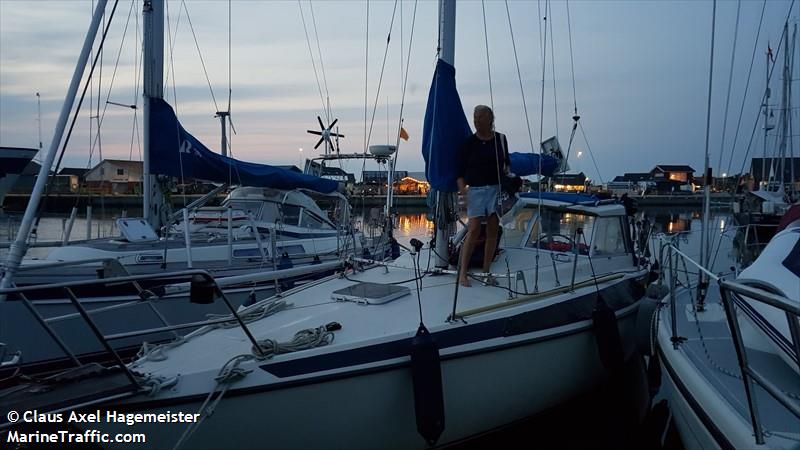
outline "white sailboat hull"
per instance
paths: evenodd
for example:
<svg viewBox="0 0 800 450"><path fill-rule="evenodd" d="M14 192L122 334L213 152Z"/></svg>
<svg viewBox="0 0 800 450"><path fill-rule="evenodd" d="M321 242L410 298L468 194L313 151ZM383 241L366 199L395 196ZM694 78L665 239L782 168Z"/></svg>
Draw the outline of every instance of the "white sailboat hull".
<svg viewBox="0 0 800 450"><path fill-rule="evenodd" d="M265 388L243 386L238 393L233 388L185 444L192 449L217 448L223 439L227 448L251 448L254 442L265 441L270 448L292 449L325 448L396 448L400 449L425 448L426 443L416 430L413 387L409 359L405 359L375 366L303 379L294 379ZM602 381L607 374L599 359L591 320L562 327L505 339L490 346L480 343L442 354L442 383L444 387L445 430L437 444L453 443L534 415L587 391ZM197 413L204 398L198 398L186 403L164 399L159 406L145 399L117 406L118 411L153 413L174 412ZM134 430L147 434L147 448L173 448L186 424L140 424ZM624 342L632 342L635 305L620 313L619 328ZM116 433L132 430L124 425L103 423L103 432Z"/></svg>

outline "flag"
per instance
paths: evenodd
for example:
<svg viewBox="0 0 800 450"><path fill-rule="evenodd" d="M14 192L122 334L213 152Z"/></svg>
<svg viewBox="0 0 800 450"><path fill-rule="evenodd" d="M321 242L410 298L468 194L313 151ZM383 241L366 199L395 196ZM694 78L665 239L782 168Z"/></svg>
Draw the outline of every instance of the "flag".
<svg viewBox="0 0 800 450"><path fill-rule="evenodd" d="M401 127L399 135L400 138L408 142L409 136L406 130L401 126Z"/></svg>

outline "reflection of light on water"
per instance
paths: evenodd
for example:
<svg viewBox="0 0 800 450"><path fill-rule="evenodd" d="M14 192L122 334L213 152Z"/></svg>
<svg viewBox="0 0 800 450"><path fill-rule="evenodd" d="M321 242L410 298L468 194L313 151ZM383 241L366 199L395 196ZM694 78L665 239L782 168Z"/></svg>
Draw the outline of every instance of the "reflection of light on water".
<svg viewBox="0 0 800 450"><path fill-rule="evenodd" d="M404 213L398 214L397 224L398 237L410 237L423 236L431 233L434 227L433 222L427 220L427 214L423 212L421 213Z"/></svg>
<svg viewBox="0 0 800 450"><path fill-rule="evenodd" d="M723 230L724 232L725 228L726 222L724 218L721 218L720 221L720 230Z"/></svg>
<svg viewBox="0 0 800 450"><path fill-rule="evenodd" d="M668 224L668 231L669 233L673 233L673 223L671 220Z"/></svg>

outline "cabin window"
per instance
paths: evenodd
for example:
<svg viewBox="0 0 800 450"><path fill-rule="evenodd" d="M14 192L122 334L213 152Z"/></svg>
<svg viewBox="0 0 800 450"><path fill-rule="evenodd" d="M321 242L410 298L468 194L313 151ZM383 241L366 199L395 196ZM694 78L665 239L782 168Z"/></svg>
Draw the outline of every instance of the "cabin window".
<svg viewBox="0 0 800 450"><path fill-rule="evenodd" d="M304 210L302 216L301 226L312 229L323 230L328 230L333 229L330 224Z"/></svg>
<svg viewBox="0 0 800 450"><path fill-rule="evenodd" d="M117 169L117 175L124 175L124 169Z"/></svg>
<svg viewBox="0 0 800 450"><path fill-rule="evenodd" d="M619 217L606 217L597 219L594 229L594 235L591 239L593 256L603 256L623 254L627 252L621 221Z"/></svg>
<svg viewBox="0 0 800 450"><path fill-rule="evenodd" d="M286 225L297 226L299 222L301 211L300 206L283 204L281 207L281 211L282 217L281 222Z"/></svg>
<svg viewBox="0 0 800 450"><path fill-rule="evenodd" d="M536 209L532 207L527 207L515 212L512 211L513 216L508 220L503 220L503 235L502 240L512 246L516 246L521 245L522 240L531 220L535 216Z"/></svg>
<svg viewBox="0 0 800 450"><path fill-rule="evenodd" d="M260 220L264 222L274 223L279 217L278 205L274 203L270 202L264 202L261 212Z"/></svg>
<svg viewBox="0 0 800 450"><path fill-rule="evenodd" d="M231 201L230 204L232 209L241 211L245 213L247 217L255 219L259 217L260 215L262 204L261 202L253 201Z"/></svg>
<svg viewBox="0 0 800 450"><path fill-rule="evenodd" d="M530 248L538 248L546 250L561 252L574 252L576 244L580 254L587 255L589 248L587 244L588 239L577 236L577 230L582 229L585 237L591 235L595 217L572 212L564 212L543 208L532 227L526 246Z"/></svg>

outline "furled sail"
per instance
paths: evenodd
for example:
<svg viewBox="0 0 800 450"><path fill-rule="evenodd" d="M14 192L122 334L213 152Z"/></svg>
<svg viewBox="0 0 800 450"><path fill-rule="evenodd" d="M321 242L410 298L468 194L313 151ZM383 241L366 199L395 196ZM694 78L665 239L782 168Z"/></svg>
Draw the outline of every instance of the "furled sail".
<svg viewBox="0 0 800 450"><path fill-rule="evenodd" d="M464 141L472 133L463 109L455 84L455 68L439 58L429 93L423 128L422 151L426 166L426 176L433 189L442 192L457 192L457 162L459 157L458 153Z"/></svg>
<svg viewBox="0 0 800 450"><path fill-rule="evenodd" d="M337 190L338 182L267 165L247 162L220 155L211 151L181 126L171 106L161 99L152 98L150 120L150 170L154 174L242 185L246 186L285 189L303 188L323 193L329 193Z"/></svg>
<svg viewBox="0 0 800 450"><path fill-rule="evenodd" d="M514 152L509 154L511 172L519 176L535 175L539 174L540 166L540 154L525 152ZM553 176L561 164L560 160L552 156L546 155L541 155L541 175L546 176Z"/></svg>

